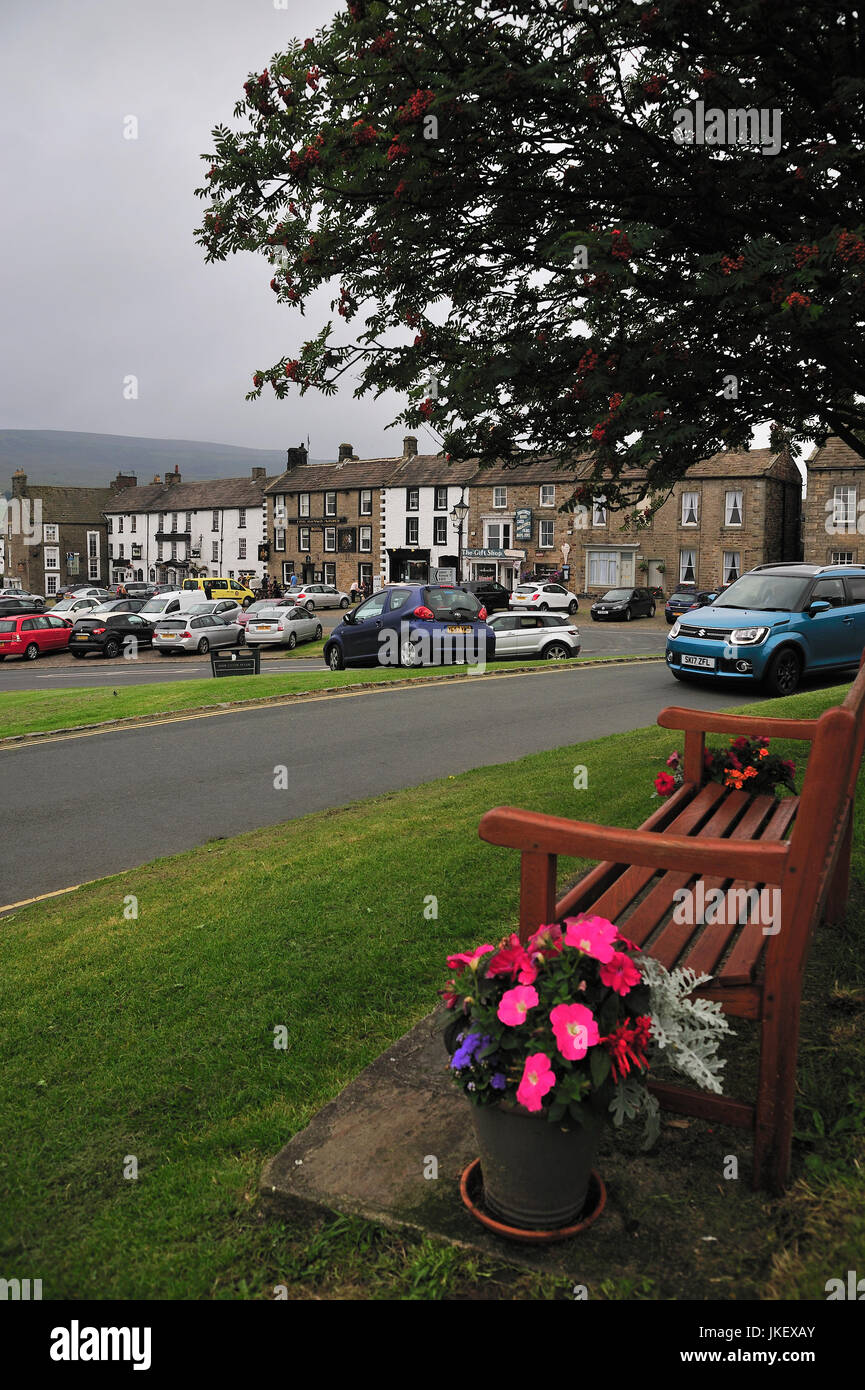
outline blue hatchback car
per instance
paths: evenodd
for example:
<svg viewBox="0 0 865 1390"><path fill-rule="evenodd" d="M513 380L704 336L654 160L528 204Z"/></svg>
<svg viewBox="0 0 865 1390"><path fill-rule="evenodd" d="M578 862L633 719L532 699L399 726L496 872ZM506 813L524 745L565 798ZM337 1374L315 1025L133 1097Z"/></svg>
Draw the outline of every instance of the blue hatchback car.
<svg viewBox="0 0 865 1390"><path fill-rule="evenodd" d="M495 634L486 622L487 612L474 595L455 585L393 584L372 595L353 611L348 611L326 640L323 654L326 664L335 671L350 666L379 665L419 666L463 663L478 664L492 660L495 653Z"/></svg>
<svg viewBox="0 0 865 1390"><path fill-rule="evenodd" d="M828 671L858 665L865 643L865 565L764 564L745 574L709 605L683 614L672 626L667 638L666 659L671 673L680 680L698 676L752 684L759 681L774 695L789 695L797 689L804 672Z"/></svg>

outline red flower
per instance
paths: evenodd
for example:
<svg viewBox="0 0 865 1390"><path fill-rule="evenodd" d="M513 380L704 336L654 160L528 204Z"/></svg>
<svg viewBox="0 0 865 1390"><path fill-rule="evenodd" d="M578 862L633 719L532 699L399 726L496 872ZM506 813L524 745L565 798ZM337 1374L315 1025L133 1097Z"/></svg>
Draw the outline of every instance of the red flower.
<svg viewBox="0 0 865 1390"><path fill-rule="evenodd" d="M620 1023L612 1033L599 1040L611 1056L613 1078L617 1081L630 1072L632 1063L639 1069L648 1068L648 1061L644 1053L650 1035L651 1021L647 1016L642 1016L633 1024L627 1021Z"/></svg>
<svg viewBox="0 0 865 1390"><path fill-rule="evenodd" d="M740 736L732 741L732 748L738 751L742 751L746 749L749 741L745 736Z"/></svg>
<svg viewBox="0 0 865 1390"><path fill-rule="evenodd" d="M517 934L513 933L507 945L499 949L487 964L486 977L491 978L501 975L509 975L512 980L518 977L521 984L528 985L533 983L537 975L537 971L533 964L529 954L520 942Z"/></svg>
<svg viewBox="0 0 865 1390"><path fill-rule="evenodd" d="M654 783L656 790L661 797L667 797L674 791L676 784L674 778L665 772L659 772L656 776Z"/></svg>

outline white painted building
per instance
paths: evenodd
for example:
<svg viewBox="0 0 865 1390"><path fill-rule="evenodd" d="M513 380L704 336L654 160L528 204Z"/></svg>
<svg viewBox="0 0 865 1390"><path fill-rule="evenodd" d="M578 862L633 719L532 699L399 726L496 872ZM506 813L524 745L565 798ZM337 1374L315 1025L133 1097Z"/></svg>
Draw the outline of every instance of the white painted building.
<svg viewBox="0 0 865 1390"><path fill-rule="evenodd" d="M267 569L258 554L266 538L266 514L264 490L268 482L264 468L253 468L251 477L184 483L177 472L153 483L124 489L112 510L105 510L108 533L110 582L116 583L134 579L163 583L178 583L190 576L228 577L257 583Z"/></svg>
<svg viewBox="0 0 865 1390"><path fill-rule="evenodd" d="M382 491L382 563L384 581L403 581L426 582L435 568L457 568L459 541L458 529L451 514L456 503L469 501L468 480L477 473L477 462L448 464L442 455L417 455L417 439L408 435L404 441L404 453ZM462 546L467 546L467 518L463 525Z"/></svg>

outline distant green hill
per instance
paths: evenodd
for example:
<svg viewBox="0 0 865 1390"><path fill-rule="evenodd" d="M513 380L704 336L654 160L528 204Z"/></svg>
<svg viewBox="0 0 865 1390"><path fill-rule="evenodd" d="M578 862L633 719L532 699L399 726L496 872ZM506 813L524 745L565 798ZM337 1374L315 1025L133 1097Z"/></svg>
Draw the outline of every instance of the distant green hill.
<svg viewBox="0 0 865 1390"><path fill-rule="evenodd" d="M75 486L107 486L118 472L135 473L141 485L151 483L156 473L161 477L177 468L185 481L194 481L248 475L253 466L264 466L269 475L277 475L286 469L286 450L263 450L196 441L159 439L92 433L44 430L0 430L0 494L10 491L11 474L22 467L31 482ZM310 459L311 464L330 460Z"/></svg>

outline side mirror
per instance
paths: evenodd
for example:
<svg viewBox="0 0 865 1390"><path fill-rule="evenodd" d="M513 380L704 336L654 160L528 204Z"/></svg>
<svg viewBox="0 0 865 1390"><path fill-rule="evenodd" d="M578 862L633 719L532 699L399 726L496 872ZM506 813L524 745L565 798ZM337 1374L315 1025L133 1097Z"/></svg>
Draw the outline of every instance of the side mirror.
<svg viewBox="0 0 865 1390"><path fill-rule="evenodd" d="M356 622L355 613L348 609L344 614L342 620L343 624L352 625Z"/></svg>
<svg viewBox="0 0 865 1390"><path fill-rule="evenodd" d="M829 610L832 606L828 601L822 600L813 600L809 605L807 610L810 616L815 616L820 613Z"/></svg>

